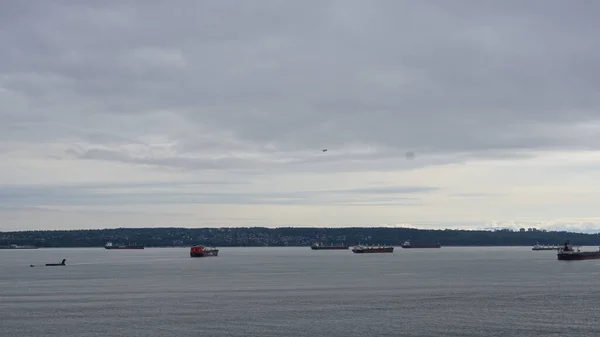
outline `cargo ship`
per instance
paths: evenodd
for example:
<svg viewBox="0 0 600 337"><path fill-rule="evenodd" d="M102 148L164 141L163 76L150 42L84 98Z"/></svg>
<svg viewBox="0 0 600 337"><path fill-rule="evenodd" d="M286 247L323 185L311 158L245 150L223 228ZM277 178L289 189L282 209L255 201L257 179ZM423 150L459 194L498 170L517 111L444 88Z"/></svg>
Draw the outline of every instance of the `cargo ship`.
<svg viewBox="0 0 600 337"><path fill-rule="evenodd" d="M197 245L190 248L190 257L201 257L218 256L218 254L219 250L213 247L209 247L199 246Z"/></svg>
<svg viewBox="0 0 600 337"><path fill-rule="evenodd" d="M401 245L402 248L441 248L441 247L440 243L432 244L412 244L409 239L402 244Z"/></svg>
<svg viewBox="0 0 600 337"><path fill-rule="evenodd" d="M113 245L112 242L107 242L104 248L107 249L144 249L144 246L142 245Z"/></svg>
<svg viewBox="0 0 600 337"><path fill-rule="evenodd" d="M38 249L38 247L33 245L21 245L11 244L9 245L0 245L0 249Z"/></svg>
<svg viewBox="0 0 600 337"><path fill-rule="evenodd" d="M532 248L533 251L537 251L556 250L560 250L562 246L558 245L540 245L539 242L536 242L536 243Z"/></svg>
<svg viewBox="0 0 600 337"><path fill-rule="evenodd" d="M352 248L352 252L355 253L393 253L394 248L393 246L381 245L357 245Z"/></svg>
<svg viewBox="0 0 600 337"><path fill-rule="evenodd" d="M311 250L346 250L350 247L347 245L341 245L343 244L337 245L324 245L320 243L313 243L315 244L311 245Z"/></svg>
<svg viewBox="0 0 600 337"><path fill-rule="evenodd" d="M583 260L600 259L600 250L596 251L581 252L578 247L575 251L569 243L569 241L566 241L563 247L559 251L557 255L558 260L564 260L568 261L577 260Z"/></svg>

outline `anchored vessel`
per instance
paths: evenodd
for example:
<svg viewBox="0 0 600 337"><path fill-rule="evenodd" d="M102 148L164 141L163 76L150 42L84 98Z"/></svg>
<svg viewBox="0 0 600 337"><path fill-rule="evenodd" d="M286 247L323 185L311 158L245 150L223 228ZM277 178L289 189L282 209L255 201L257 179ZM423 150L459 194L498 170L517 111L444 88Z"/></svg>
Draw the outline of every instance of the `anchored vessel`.
<svg viewBox="0 0 600 337"><path fill-rule="evenodd" d="M411 240L407 240L400 246L403 248L441 248L441 246L439 243L433 244L414 244L409 241Z"/></svg>
<svg viewBox="0 0 600 337"><path fill-rule="evenodd" d="M38 247L33 245L21 245L11 244L9 245L0 245L0 249L38 249Z"/></svg>
<svg viewBox="0 0 600 337"><path fill-rule="evenodd" d="M142 245L113 245L112 242L107 242L105 245L105 249L144 249L144 246Z"/></svg>
<svg viewBox="0 0 600 337"><path fill-rule="evenodd" d="M203 257L214 256L218 256L218 254L219 250L213 247L209 247L199 246L197 245L190 248L190 257Z"/></svg>
<svg viewBox="0 0 600 337"><path fill-rule="evenodd" d="M375 245L377 246L372 245L366 246L368 245L358 245L352 248L352 253L393 253L394 248L393 246L383 245Z"/></svg>
<svg viewBox="0 0 600 337"><path fill-rule="evenodd" d="M583 260L596 259L600 259L600 250L596 251L581 252L579 249L575 250L572 247L569 243L569 241L566 241L563 247L559 251L557 255L558 260Z"/></svg>
<svg viewBox="0 0 600 337"><path fill-rule="evenodd" d="M560 250L562 246L558 245L540 245L539 242L536 242L532 249L533 251L552 250Z"/></svg>
<svg viewBox="0 0 600 337"><path fill-rule="evenodd" d="M321 243L313 243L315 244L311 245L311 250L346 250L350 247L347 245L324 245Z"/></svg>

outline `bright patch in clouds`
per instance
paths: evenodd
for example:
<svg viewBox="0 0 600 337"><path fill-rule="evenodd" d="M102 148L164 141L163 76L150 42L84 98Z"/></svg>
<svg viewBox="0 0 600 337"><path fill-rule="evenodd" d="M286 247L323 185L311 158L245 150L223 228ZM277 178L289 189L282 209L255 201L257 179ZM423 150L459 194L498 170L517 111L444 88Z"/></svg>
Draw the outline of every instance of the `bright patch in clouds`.
<svg viewBox="0 0 600 337"><path fill-rule="evenodd" d="M597 202L600 198L600 121L599 70L596 33L600 27L591 3L546 2L544 6L528 1L507 3L413 2L310 1L306 2L205 2L182 0L176 4L166 1L108 1L77 4L70 1L7 2L0 13L0 44L10 47L0 57L0 230L162 226L407 226L430 228L530 227L593 231L600 228Z"/></svg>

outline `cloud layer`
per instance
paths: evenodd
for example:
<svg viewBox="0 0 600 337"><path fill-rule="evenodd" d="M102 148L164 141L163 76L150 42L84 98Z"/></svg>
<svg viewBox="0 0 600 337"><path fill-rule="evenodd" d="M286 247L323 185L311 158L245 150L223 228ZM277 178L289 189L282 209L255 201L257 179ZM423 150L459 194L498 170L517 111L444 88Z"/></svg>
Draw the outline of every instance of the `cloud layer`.
<svg viewBox="0 0 600 337"><path fill-rule="evenodd" d="M209 218L226 225L249 225L252 221L229 220L232 213L270 225L330 223L345 224L401 223L470 224L532 216L544 219L593 216L593 211L568 193L590 186L581 177L596 179L593 168L598 165L600 67L595 36L600 27L596 15L600 5L591 1L568 3L563 1L445 2L323 0L292 3L276 1L104 1L96 3L32 1L3 3L0 13L0 43L7 47L0 57L0 221L10 219L10 227L143 225L148 219L114 216L120 206L163 215L162 224L178 225L196 217L199 227ZM566 210L560 215L549 206L559 202L536 192L560 184ZM61 219L47 216L34 219L19 207L60 208ZM541 205L523 204L516 192L535 194ZM93 207L97 218L81 222L83 207ZM477 200L488 200L487 206L474 211ZM184 207L183 216L173 216L172 210ZM406 159L407 151L417 154L413 160ZM589 190L588 199L600 197ZM203 215L211 204L211 217ZM565 179L556 185L555 175Z"/></svg>

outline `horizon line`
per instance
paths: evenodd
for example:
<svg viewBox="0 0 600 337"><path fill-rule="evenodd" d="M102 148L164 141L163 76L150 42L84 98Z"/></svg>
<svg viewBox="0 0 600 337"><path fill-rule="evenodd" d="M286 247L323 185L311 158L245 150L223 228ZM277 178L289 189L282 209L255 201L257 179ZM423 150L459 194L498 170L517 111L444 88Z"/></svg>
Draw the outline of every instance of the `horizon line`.
<svg viewBox="0 0 600 337"><path fill-rule="evenodd" d="M157 227L115 227L93 228L54 229L36 229L14 230L0 230L0 233L40 232L56 232L60 231L64 232L83 231L123 230L137 230L160 229L250 229L256 229L256 228L273 230L280 229L370 229L403 229L425 231L461 231L484 232L491 232L504 231L516 233L563 233L584 234L591 235L600 234L600 229L596 232L578 232L566 230L550 230L542 228L529 227L535 229L535 231L522 231L512 228L470 228L422 228L414 227L381 225L377 226L366 226L354 226L334 227L320 226L316 227L294 226L229 226L212 227L210 226L204 227L165 226Z"/></svg>

